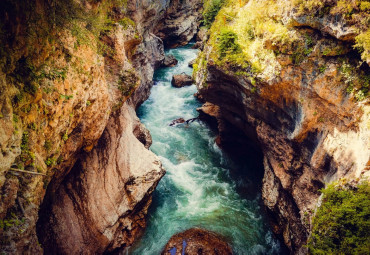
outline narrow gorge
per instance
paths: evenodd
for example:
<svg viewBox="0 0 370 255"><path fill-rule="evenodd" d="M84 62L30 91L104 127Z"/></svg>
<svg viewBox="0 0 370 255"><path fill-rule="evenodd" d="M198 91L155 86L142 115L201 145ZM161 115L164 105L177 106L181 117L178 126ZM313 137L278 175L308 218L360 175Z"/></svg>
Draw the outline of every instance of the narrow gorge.
<svg viewBox="0 0 370 255"><path fill-rule="evenodd" d="M77 0L3 0L0 4L0 146L0 250L2 254L282 254L369 254L370 188L368 184L370 165L370 109L369 105L370 63L370 1L360 0Z"/></svg>

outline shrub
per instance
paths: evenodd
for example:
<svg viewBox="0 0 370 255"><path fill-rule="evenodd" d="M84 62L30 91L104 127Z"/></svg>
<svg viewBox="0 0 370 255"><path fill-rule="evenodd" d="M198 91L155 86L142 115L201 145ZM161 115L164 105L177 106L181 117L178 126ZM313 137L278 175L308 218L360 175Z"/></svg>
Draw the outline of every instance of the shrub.
<svg viewBox="0 0 370 255"><path fill-rule="evenodd" d="M355 47L361 52L361 56L364 61L369 61L370 59L370 30L369 28L366 32L362 33L356 37L356 43Z"/></svg>
<svg viewBox="0 0 370 255"><path fill-rule="evenodd" d="M230 30L225 30L221 32L218 39L219 39L219 43L220 57L222 58L230 54L240 53L241 52L241 48L239 44L237 43L238 37L236 33Z"/></svg>
<svg viewBox="0 0 370 255"><path fill-rule="evenodd" d="M313 220L313 227L311 236L308 242L308 249L311 254L370 254L370 223L370 186L368 182L364 181L356 187L349 187L346 185L339 185L331 184L326 189L322 190L323 194L323 201L316 214Z"/></svg>
<svg viewBox="0 0 370 255"><path fill-rule="evenodd" d="M207 27L209 28L212 24L221 8L224 2L224 0L211 0L206 6L204 11L203 14L203 24Z"/></svg>

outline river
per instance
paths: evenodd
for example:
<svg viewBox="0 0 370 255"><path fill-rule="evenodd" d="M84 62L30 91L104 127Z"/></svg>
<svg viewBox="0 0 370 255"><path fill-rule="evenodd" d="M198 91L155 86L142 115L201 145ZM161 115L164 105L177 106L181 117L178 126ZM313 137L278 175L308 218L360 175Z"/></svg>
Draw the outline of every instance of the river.
<svg viewBox="0 0 370 255"><path fill-rule="evenodd" d="M163 248L172 235L194 227L199 227L216 232L224 237L232 247L234 254L283 254L282 249L279 241L273 236L263 212L260 190L261 176L263 170L259 169L252 164L235 163L222 152L215 143L215 133L210 130L208 126L200 121L196 121L186 125L168 126L172 121L178 118L190 119L198 116L196 108L202 106L193 95L196 91L196 85L180 88L175 88L171 86L172 75L183 73L192 74L192 69L188 66L188 62L196 58L197 51L188 46L168 50L165 54L173 54L179 61L178 66L171 68L162 68L156 71L154 78L155 82L149 98L138 110L138 116L150 131L153 139L151 150L159 156L167 173L160 182L153 196L153 202L149 210L147 227L143 236L128 250L129 254L151 255L160 254ZM258 170L260 174L254 174Z"/></svg>

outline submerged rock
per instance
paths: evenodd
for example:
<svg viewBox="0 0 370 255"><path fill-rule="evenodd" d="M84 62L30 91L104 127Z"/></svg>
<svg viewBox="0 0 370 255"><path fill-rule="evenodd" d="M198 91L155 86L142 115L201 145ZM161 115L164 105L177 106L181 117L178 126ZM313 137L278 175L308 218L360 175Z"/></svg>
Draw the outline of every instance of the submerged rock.
<svg viewBox="0 0 370 255"><path fill-rule="evenodd" d="M161 66L164 67L173 67L177 65L178 61L175 57L176 56L170 55L166 55L163 62Z"/></svg>
<svg viewBox="0 0 370 255"><path fill-rule="evenodd" d="M188 86L193 84L193 80L191 76L184 73L181 74L175 75L174 75L171 82L172 86L179 88L181 87Z"/></svg>
<svg viewBox="0 0 370 255"><path fill-rule="evenodd" d="M175 235L171 237L167 244L162 252L162 255L185 254L191 255L200 254L214 255L219 254L225 255L232 254L232 251L230 247L221 237L214 233L209 231L197 228L193 228L181 233Z"/></svg>
<svg viewBox="0 0 370 255"><path fill-rule="evenodd" d="M185 119L181 118L180 118L173 120L169 125L169 126L173 126L177 124L180 124L185 122Z"/></svg>

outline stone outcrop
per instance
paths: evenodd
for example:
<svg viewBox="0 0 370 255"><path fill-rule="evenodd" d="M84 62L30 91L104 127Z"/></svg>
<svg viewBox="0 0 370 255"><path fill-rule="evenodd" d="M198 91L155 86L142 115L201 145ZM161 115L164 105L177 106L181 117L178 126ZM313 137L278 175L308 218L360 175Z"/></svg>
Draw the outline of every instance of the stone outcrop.
<svg viewBox="0 0 370 255"><path fill-rule="evenodd" d="M315 75L313 62L307 61L302 69L290 66L281 74L281 80L268 84L259 84L259 92L252 92L253 85L246 79L231 75L223 69L208 62L206 82L207 86L202 86L198 79L198 84L203 99L218 106L216 117L240 129L252 140L258 139L257 143L261 147L264 154L265 175L263 183L263 199L270 212L275 232L283 235L285 242L295 253L305 244L310 228L310 219L320 195L319 190L328 182L343 178L355 179L361 177L369 158L368 144L369 134L366 124L369 118L369 110L361 111L362 106L357 104L341 91L343 84L333 82L338 63L320 77ZM300 100L302 94L305 94L304 101ZM322 87L329 84L330 88ZM303 75L309 79L302 79ZM332 82L326 84L325 80Z"/></svg>
<svg viewBox="0 0 370 255"><path fill-rule="evenodd" d="M129 246L145 227L145 216L151 201L151 195L160 179L164 174L159 159L140 142L134 135L134 131L138 129L144 131L132 107L125 103L117 115L111 117L98 143L93 150L82 155L69 174L64 180L54 196L52 205L41 211L38 231L41 241L44 245L44 252L51 254L61 253L66 254L78 253L99 254L111 251L117 248ZM139 132L136 136L144 135Z"/></svg>
<svg viewBox="0 0 370 255"><path fill-rule="evenodd" d="M234 128L241 130L254 144L262 149L264 156L264 174L262 196L269 213L274 232L282 236L286 245L295 253L307 253L304 247L310 232L311 220L318 203L321 189L328 183L343 178L356 181L370 174L366 167L370 154L369 148L370 134L369 127L370 111L367 97L362 102L346 92L348 86L346 74L343 70L343 57L355 62L359 60L359 56L352 52L348 34L333 33L337 40L324 35L330 31L316 31L326 26L316 25L309 29L310 23L305 23L304 27L296 25L295 29L311 39L311 48L302 60L294 62L294 51L288 51L275 53L278 69L270 78L261 73L256 74L247 68L241 72L241 67L232 63L221 64L216 58L214 46L208 41L197 63L196 83L199 89L198 96L208 104L201 111L216 119L220 130L221 140L234 139L230 137L222 137L226 123ZM320 54L321 46L331 44L331 49L338 47L344 49L333 53ZM278 43L271 45L267 43L263 46L276 50ZM353 72L351 78L358 81L362 79ZM365 62L360 70L370 70ZM271 67L274 61L269 58Z"/></svg>
<svg viewBox="0 0 370 255"><path fill-rule="evenodd" d="M219 236L212 232L197 228L193 228L172 236L166 245L162 253L163 255L184 254L194 255L203 254L218 255L216 254L230 255L233 253L229 245Z"/></svg>
<svg viewBox="0 0 370 255"><path fill-rule="evenodd" d="M162 20L159 22L155 32L156 35L161 38L164 42L165 47L173 48L179 46L187 44L197 33L201 17L201 12L203 8L203 1L199 0L172 0Z"/></svg>
<svg viewBox="0 0 370 255"><path fill-rule="evenodd" d="M171 84L173 87L180 88L185 86L189 86L193 84L193 80L191 76L184 73L182 74L173 75L171 82Z"/></svg>

